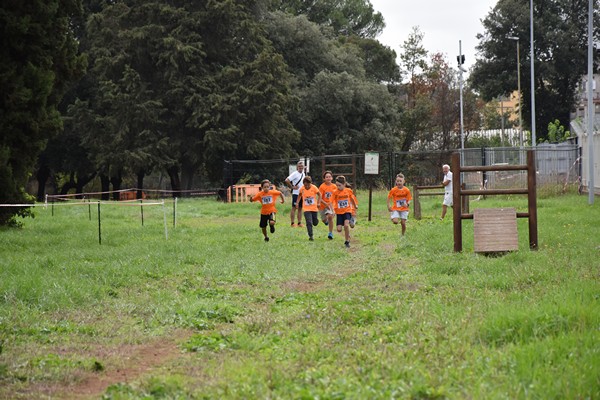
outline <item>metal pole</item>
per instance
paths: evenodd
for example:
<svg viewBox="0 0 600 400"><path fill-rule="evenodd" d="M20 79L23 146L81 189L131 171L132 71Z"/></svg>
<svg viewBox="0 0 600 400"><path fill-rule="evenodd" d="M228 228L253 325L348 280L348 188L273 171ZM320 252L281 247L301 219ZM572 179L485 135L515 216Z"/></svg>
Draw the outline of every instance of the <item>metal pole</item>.
<svg viewBox="0 0 600 400"><path fill-rule="evenodd" d="M99 200L97 205L98 209L98 233L99 243L101 246L101 204Z"/></svg>
<svg viewBox="0 0 600 400"><path fill-rule="evenodd" d="M138 200L140 201L141 220L141 225L144 226L144 220L143 203L143 199Z"/></svg>
<svg viewBox="0 0 600 400"><path fill-rule="evenodd" d="M505 122L504 118L503 99L503 95L501 95L500 98L501 118L501 146L504 146L505 134Z"/></svg>
<svg viewBox="0 0 600 400"><path fill-rule="evenodd" d="M517 45L517 75L518 95L519 117L519 145L521 149L523 146L523 142L522 119L522 115L521 92L520 68L520 38L515 36L509 36L508 39L516 41Z"/></svg>
<svg viewBox="0 0 600 400"><path fill-rule="evenodd" d="M536 146L536 133L535 110L535 85L534 62L534 37L533 14L533 0L530 0L530 58L531 80L531 133L532 147Z"/></svg>
<svg viewBox="0 0 600 400"><path fill-rule="evenodd" d="M177 202L178 198L176 197L174 198L173 209L173 227L176 227L176 222L177 206Z"/></svg>
<svg viewBox="0 0 600 400"><path fill-rule="evenodd" d="M593 0L589 0L588 33L588 77L587 100L588 114L587 118L588 126L588 143L589 165L588 202L590 205L594 204L595 187L594 176L594 142L593 138L594 134L594 118L595 108L593 102L593 37Z"/></svg>
<svg viewBox="0 0 600 400"><path fill-rule="evenodd" d="M521 90L520 67L520 43L517 37L517 60L518 90L518 94L519 116L519 144L521 149L523 146L523 141L522 118L522 113L521 94Z"/></svg>
<svg viewBox="0 0 600 400"><path fill-rule="evenodd" d="M459 70L460 100L460 130L461 146L461 150L464 150L464 144L463 109L463 68L461 63L462 61L462 51L461 40L459 40L459 57L458 66Z"/></svg>

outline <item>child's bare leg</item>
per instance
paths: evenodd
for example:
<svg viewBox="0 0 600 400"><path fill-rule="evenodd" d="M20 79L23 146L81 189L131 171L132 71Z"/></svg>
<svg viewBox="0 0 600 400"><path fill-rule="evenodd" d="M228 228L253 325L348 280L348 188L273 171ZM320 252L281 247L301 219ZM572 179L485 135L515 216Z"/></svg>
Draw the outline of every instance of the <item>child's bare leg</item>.
<svg viewBox="0 0 600 400"><path fill-rule="evenodd" d="M350 238L350 233L349 220L346 220L344 224L344 228L345 240L349 242Z"/></svg>
<svg viewBox="0 0 600 400"><path fill-rule="evenodd" d="M401 220L402 231L402 235L404 235L406 231L406 220L404 219Z"/></svg>
<svg viewBox="0 0 600 400"><path fill-rule="evenodd" d="M266 227L262 227L261 229L264 236L266 238L268 237L267 233L267 229Z"/></svg>

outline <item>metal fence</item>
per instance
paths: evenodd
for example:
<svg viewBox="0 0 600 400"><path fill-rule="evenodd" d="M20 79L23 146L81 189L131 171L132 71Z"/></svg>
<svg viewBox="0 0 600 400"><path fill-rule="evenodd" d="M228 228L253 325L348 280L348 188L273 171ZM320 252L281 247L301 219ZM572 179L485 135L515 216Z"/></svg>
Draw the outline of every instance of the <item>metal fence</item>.
<svg viewBox="0 0 600 400"><path fill-rule="evenodd" d="M461 153L462 165L469 166L498 165L522 165L526 163L526 152L530 147L505 147L501 148L471 148L462 150L419 152L379 152L379 175L365 175L365 154L329 155L288 159L262 160L225 160L224 173L224 187L245 183L258 183L264 179L269 179L278 186L282 185L287 176L293 171L298 160L302 159L308 167L308 173L316 184L320 184L322 173L326 170L331 170L336 175L345 175L353 186L359 189L364 189L370 187L388 189L393 186L396 174L403 173L409 186L416 185L435 185L440 183L443 177L441 165L450 164L451 154L456 151ZM574 184L580 181L580 152L576 144L562 144L558 145L540 145L536 147L536 159L537 181L539 185L549 184L560 185ZM526 185L526 175L521 171L501 171L503 172L469 173L462 179L468 186L492 188L519 187Z"/></svg>

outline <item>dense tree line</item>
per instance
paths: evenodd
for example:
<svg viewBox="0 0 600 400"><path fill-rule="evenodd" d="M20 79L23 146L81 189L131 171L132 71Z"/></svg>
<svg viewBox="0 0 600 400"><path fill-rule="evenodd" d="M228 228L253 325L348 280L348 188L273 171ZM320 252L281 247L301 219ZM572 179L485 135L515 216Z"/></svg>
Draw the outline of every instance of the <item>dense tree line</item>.
<svg viewBox="0 0 600 400"><path fill-rule="evenodd" d="M0 79L3 86L0 153L0 202L12 203L28 201L23 188L32 173L39 182L38 198L43 200L45 183L52 179L62 191L83 191L84 186L98 177L104 190L119 189L125 178L135 177L140 189L147 174L164 170L175 190L190 188L198 174L219 185L224 159L286 158L301 155L360 153L371 150L449 149L459 146L458 74L441 54L429 54L423 47L423 34L417 27L400 47L399 65L396 52L376 40L385 23L368 0L218 0L212 1L104 0L34 1L26 2L6 1L0 8L0 20L4 29ZM464 90L465 131L481 127L482 103L468 84ZM485 83L483 68L494 64L485 59L475 69L473 83L487 97L497 92L496 86ZM500 73L502 92L516 86L508 73ZM494 53L484 36L480 45L486 56ZM4 224L14 216L14 210L1 210ZM485 28L491 31L491 14Z"/></svg>
<svg viewBox="0 0 600 400"><path fill-rule="evenodd" d="M534 67L536 111L535 115L537 136L540 141L548 140L548 125L558 119L563 126L569 126L571 112L575 103L578 83L587 72L587 52L588 0L535 0L534 5ZM470 77L473 85L481 94L486 101L511 92L517 87L516 43L507 37L518 37L520 44L520 54L523 122L525 127L531 128L531 111L530 24L530 2L521 0L500 0L482 22L486 33L479 35L480 43L478 47L480 55ZM600 9L596 6L594 12L594 21L596 44L600 39ZM595 50L595 66L600 60L600 54Z"/></svg>

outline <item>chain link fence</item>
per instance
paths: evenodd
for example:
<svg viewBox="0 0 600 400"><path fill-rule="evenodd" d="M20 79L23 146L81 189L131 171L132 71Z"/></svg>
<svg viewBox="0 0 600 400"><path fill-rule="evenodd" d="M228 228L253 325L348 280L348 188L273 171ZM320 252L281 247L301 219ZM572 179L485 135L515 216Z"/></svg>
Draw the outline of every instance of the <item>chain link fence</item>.
<svg viewBox="0 0 600 400"><path fill-rule="evenodd" d="M303 160L308 168L308 174L318 186L322 181L323 171L330 170L335 176L344 175L353 187L360 189L390 189L394 184L396 174L403 173L409 186L417 185L423 186L440 184L443 178L442 164L450 164L451 154L455 151L462 152L462 164L468 166L497 165L522 165L526 163L526 151L531 148L499 147L501 148L471 148L462 150L417 152L379 152L379 175L365 175L365 154L333 155L267 160L227 160L224 164L224 187L228 188L240 184L258 183L264 179L268 179L281 189L286 178L295 168L298 161ZM578 184L581 174L580 151L576 144L540 145L536 147L537 185L561 185ZM524 171L465 173L463 180L468 187L501 188L526 186L527 177Z"/></svg>

